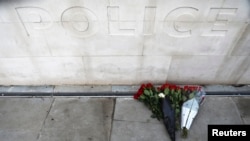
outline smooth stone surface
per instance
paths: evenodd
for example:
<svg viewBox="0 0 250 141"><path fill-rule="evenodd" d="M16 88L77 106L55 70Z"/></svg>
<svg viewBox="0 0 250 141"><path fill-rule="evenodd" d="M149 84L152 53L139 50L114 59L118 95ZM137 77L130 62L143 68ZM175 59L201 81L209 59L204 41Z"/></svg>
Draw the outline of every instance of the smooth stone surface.
<svg viewBox="0 0 250 141"><path fill-rule="evenodd" d="M84 57L84 62L86 66L85 72L89 74L86 77L89 83L94 84L118 84L116 85L123 84L129 82L128 84L134 84L141 83L142 80L147 81L151 81L160 82L164 81L167 77L167 73L165 72L168 72L171 59L169 56L144 56L146 57L138 56L111 56L105 57L99 56L101 57ZM134 67L134 70L130 69ZM143 62L148 62L146 63L141 63Z"/></svg>
<svg viewBox="0 0 250 141"><path fill-rule="evenodd" d="M110 85L138 85L148 81L159 84L168 81L186 84L250 84L249 58L250 20L250 0L180 0L138 0L131 2L127 0L72 0L68 1L52 0L15 0L7 1L1 0L0 5L0 36L1 40L0 63L0 85Z"/></svg>
<svg viewBox="0 0 250 141"><path fill-rule="evenodd" d="M82 58L80 57L43 57L27 58L23 57L25 58L0 58L0 64L2 64L0 71L2 78L0 82L0 85L5 85L9 84L16 85L35 85L58 84L56 85L64 84L67 82L66 84L71 84L82 83L84 80L84 75L83 69L84 71L84 66L78 64L82 64ZM12 71L7 71L10 70Z"/></svg>

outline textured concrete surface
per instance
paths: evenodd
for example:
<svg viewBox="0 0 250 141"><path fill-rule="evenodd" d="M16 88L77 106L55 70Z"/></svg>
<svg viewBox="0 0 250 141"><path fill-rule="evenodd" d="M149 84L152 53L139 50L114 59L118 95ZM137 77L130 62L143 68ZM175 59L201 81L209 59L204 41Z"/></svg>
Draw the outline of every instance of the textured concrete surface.
<svg viewBox="0 0 250 141"><path fill-rule="evenodd" d="M136 141L145 141L150 140L165 141L170 139L162 122L157 120L150 117L151 115L151 111L147 109L147 107L143 104L131 98L118 98L116 101L115 113L114 114L113 125L111 137L111 141L118 141L116 140L125 141L129 141L127 140Z"/></svg>
<svg viewBox="0 0 250 141"><path fill-rule="evenodd" d="M53 99L43 99L37 98L39 99L23 98L0 98L0 137L2 141L28 141L28 140L32 141L36 141L38 135L40 131L44 121L52 103Z"/></svg>
<svg viewBox="0 0 250 141"><path fill-rule="evenodd" d="M250 108L249 110L250 102L250 97L235 97L237 98L233 98L233 99L235 102L239 110L240 115L243 120L244 123L246 124L250 124Z"/></svg>
<svg viewBox="0 0 250 141"><path fill-rule="evenodd" d="M151 112L140 102L136 101L132 99L125 99L119 98L121 99L117 99L115 112L113 129L112 136L113 141L114 141L120 137L125 140L124 141L128 139L128 136L135 140L141 141L152 140L156 139L161 141L170 140L162 122L154 119L150 119ZM176 140L179 141L183 140L184 141L196 141L207 140L207 124L249 124L249 122L244 123L241 117L239 111L244 107L237 107L235 103L232 99L238 99L238 97L231 97L211 96L207 96L204 102L200 107L200 110L189 131L189 136L185 139L181 137L181 134L178 130L176 133ZM248 99L249 103L245 102L245 106L246 105L250 106L250 103ZM132 122L134 126L130 125L128 121ZM238 101L244 101L243 98ZM120 128L125 129L123 130L119 130ZM152 125L153 122L156 125ZM123 134L125 130L126 132Z"/></svg>
<svg viewBox="0 0 250 141"><path fill-rule="evenodd" d="M159 121L150 117L151 113L145 106L144 104L131 98L77 98L79 97L71 98L67 97L63 98L54 97L54 98L2 98L0 100L0 137L1 141L75 141L145 141L152 140L163 141L170 140L167 132L162 121ZM196 141L207 140L207 124L250 124L250 112L249 108L250 104L250 96L207 96L204 102L200 107L198 114L190 128L188 138L182 139L179 131L176 132L176 141Z"/></svg>
<svg viewBox="0 0 250 141"><path fill-rule="evenodd" d="M41 131L38 141L45 141L52 140L56 141L81 140L92 141L90 140L97 141L108 141L110 136L111 123L111 119L113 111L113 104L114 104L112 99L103 99L71 98L57 98L54 102L50 111L44 123L44 126Z"/></svg>

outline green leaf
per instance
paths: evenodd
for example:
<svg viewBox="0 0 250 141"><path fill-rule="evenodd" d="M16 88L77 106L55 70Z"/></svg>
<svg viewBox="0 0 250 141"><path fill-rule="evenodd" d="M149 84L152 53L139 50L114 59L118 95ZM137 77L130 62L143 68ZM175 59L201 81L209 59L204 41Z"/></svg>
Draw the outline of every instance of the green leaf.
<svg viewBox="0 0 250 141"><path fill-rule="evenodd" d="M180 88L177 92L180 94L181 94L181 90Z"/></svg>
<svg viewBox="0 0 250 141"><path fill-rule="evenodd" d="M171 91L171 95L174 95L175 90L173 88Z"/></svg>
<svg viewBox="0 0 250 141"><path fill-rule="evenodd" d="M178 116L180 112L180 108L176 108L175 111Z"/></svg>
<svg viewBox="0 0 250 141"><path fill-rule="evenodd" d="M169 89L167 87L165 90L164 88L164 93L165 95L169 95Z"/></svg>
<svg viewBox="0 0 250 141"><path fill-rule="evenodd" d="M150 95L153 95L153 91L150 89L149 91Z"/></svg>
<svg viewBox="0 0 250 141"><path fill-rule="evenodd" d="M176 106L173 104L171 104L172 108L174 108Z"/></svg>
<svg viewBox="0 0 250 141"><path fill-rule="evenodd" d="M141 95L139 98L142 100L144 100L146 98L145 95Z"/></svg>
<svg viewBox="0 0 250 141"><path fill-rule="evenodd" d="M182 101L185 102L187 100L186 96L183 95L182 97Z"/></svg>
<svg viewBox="0 0 250 141"><path fill-rule="evenodd" d="M183 100L182 99L182 96L180 92L179 97L179 101Z"/></svg>
<svg viewBox="0 0 250 141"><path fill-rule="evenodd" d="M194 97L194 93L190 93L192 94L189 94L189 99L192 99Z"/></svg>
<svg viewBox="0 0 250 141"><path fill-rule="evenodd" d="M170 101L173 102L173 98L174 97L170 96Z"/></svg>
<svg viewBox="0 0 250 141"><path fill-rule="evenodd" d="M144 92L144 94L149 96L150 94L150 92L149 91L145 89Z"/></svg>
<svg viewBox="0 0 250 141"><path fill-rule="evenodd" d="M188 134L188 130L185 126L182 130L182 136L181 134L182 138L187 138Z"/></svg>
<svg viewBox="0 0 250 141"><path fill-rule="evenodd" d="M175 101L175 105L178 105L179 102L177 101Z"/></svg>
<svg viewBox="0 0 250 141"><path fill-rule="evenodd" d="M176 107L177 108L181 107L180 106L177 102Z"/></svg>

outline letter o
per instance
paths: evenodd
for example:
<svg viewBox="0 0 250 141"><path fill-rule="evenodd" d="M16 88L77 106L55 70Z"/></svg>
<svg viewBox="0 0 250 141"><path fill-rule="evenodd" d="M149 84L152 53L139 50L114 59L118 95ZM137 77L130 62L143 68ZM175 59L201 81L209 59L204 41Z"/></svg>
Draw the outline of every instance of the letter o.
<svg viewBox="0 0 250 141"><path fill-rule="evenodd" d="M67 32L68 33L73 36L75 37L84 38L89 37L97 33L98 31L98 19L96 15L90 10L86 8L82 7L71 7L67 9L62 13L61 18L62 25Z"/></svg>

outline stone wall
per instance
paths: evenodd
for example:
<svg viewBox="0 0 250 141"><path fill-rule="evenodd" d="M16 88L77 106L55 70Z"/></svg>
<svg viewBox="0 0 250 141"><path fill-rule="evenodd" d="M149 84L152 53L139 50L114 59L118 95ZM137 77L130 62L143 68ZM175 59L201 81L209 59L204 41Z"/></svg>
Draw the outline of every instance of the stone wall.
<svg viewBox="0 0 250 141"><path fill-rule="evenodd" d="M200 84L250 84L250 0L245 0L0 0L0 85L51 85L74 84L94 84L98 85L115 84L138 84L149 81L155 83L162 83L166 81L177 83Z"/></svg>

